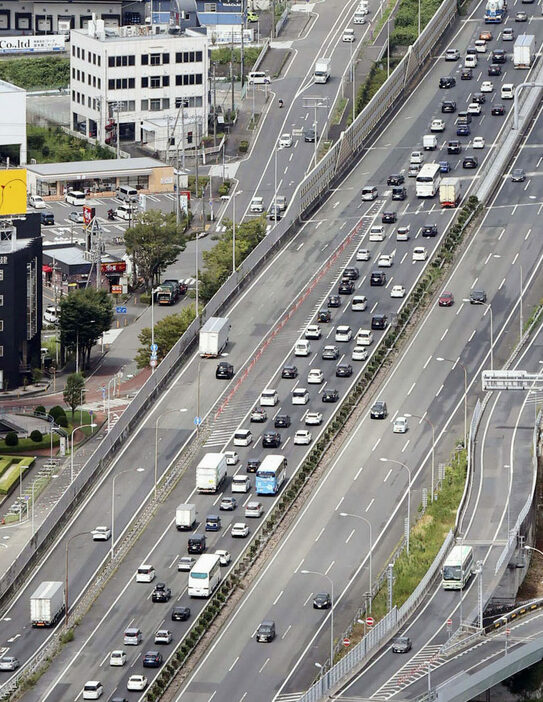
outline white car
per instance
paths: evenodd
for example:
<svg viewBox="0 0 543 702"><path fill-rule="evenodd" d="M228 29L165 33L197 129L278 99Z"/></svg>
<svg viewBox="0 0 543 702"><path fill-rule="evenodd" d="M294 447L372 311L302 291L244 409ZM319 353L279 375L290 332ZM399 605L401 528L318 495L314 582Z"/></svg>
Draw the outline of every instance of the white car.
<svg viewBox="0 0 543 702"><path fill-rule="evenodd" d="M182 556L178 562L178 571L185 572L190 571L196 562L196 558L192 556Z"/></svg>
<svg viewBox="0 0 543 702"><path fill-rule="evenodd" d="M313 412L308 412L305 416L305 424L308 426L317 426L322 424L323 417L322 413L316 411Z"/></svg>
<svg viewBox="0 0 543 702"><path fill-rule="evenodd" d="M408 429L408 423L407 418L403 416L399 416L394 420L393 427L393 433L406 433Z"/></svg>
<svg viewBox="0 0 543 702"><path fill-rule="evenodd" d="M161 629L156 632L154 639L154 644L162 644L167 645L172 642L172 635L170 631L166 629Z"/></svg>
<svg viewBox="0 0 543 702"><path fill-rule="evenodd" d="M237 452L235 451L225 451L224 453L226 460L226 464L229 465L236 466L239 461L239 456Z"/></svg>
<svg viewBox="0 0 543 702"><path fill-rule="evenodd" d="M242 538L246 538L249 534L249 528L247 524L243 522L239 522L233 524L231 528L231 535L234 539L235 537Z"/></svg>
<svg viewBox="0 0 543 702"><path fill-rule="evenodd" d="M444 120L440 119L433 119L430 126L430 131L433 132L443 132L445 129L445 124Z"/></svg>
<svg viewBox="0 0 543 702"><path fill-rule="evenodd" d="M406 290L404 286L402 285L394 285L391 290L390 294L391 298L402 298L406 295Z"/></svg>
<svg viewBox="0 0 543 702"><path fill-rule="evenodd" d="M308 374L307 380L308 384L321 384L324 379L324 375L321 369L311 369Z"/></svg>
<svg viewBox="0 0 543 702"><path fill-rule="evenodd" d="M375 225L370 228L369 233L369 241L376 242L383 241L385 237L383 225Z"/></svg>
<svg viewBox="0 0 543 702"><path fill-rule="evenodd" d="M126 662L126 653L122 650L113 650L110 655L109 665L116 667L120 666L124 666Z"/></svg>
<svg viewBox="0 0 543 702"><path fill-rule="evenodd" d="M424 261L428 258L428 254L425 248L423 247L416 247L413 249L412 260L415 261Z"/></svg>
<svg viewBox="0 0 543 702"><path fill-rule="evenodd" d="M339 325L336 330L335 335L335 342L349 342L352 338L352 331L350 327L346 325Z"/></svg>
<svg viewBox="0 0 543 702"><path fill-rule="evenodd" d="M404 225L406 226L401 226L397 228L396 235L396 240L399 241L408 241L410 238L410 225Z"/></svg>
<svg viewBox="0 0 543 702"><path fill-rule="evenodd" d="M142 691L146 689L148 682L146 676L141 674L137 674L130 676L127 682L127 691Z"/></svg>
<svg viewBox="0 0 543 702"><path fill-rule="evenodd" d="M321 338L322 332L320 326L316 324L312 324L314 325L310 325L306 328L305 335L305 339L317 340Z"/></svg>
<svg viewBox="0 0 543 702"><path fill-rule="evenodd" d="M42 197L38 195L30 195L29 200L29 204L36 209L42 209L46 208L46 204Z"/></svg>
<svg viewBox="0 0 543 702"><path fill-rule="evenodd" d="M82 698L86 700L94 700L98 699L102 696L103 692L103 687L100 681L87 681L84 686L83 691Z"/></svg>
<svg viewBox="0 0 543 702"><path fill-rule="evenodd" d="M115 211L115 217L122 220L129 221L134 218L136 213L133 208L129 205L120 205Z"/></svg>
<svg viewBox="0 0 543 702"><path fill-rule="evenodd" d="M483 81L480 88L480 91L484 93L489 93L493 92L494 88L493 83L490 81Z"/></svg>
<svg viewBox="0 0 543 702"><path fill-rule="evenodd" d="M233 440L233 444L237 446L249 446L252 441L252 434L250 430L240 429L235 432Z"/></svg>
<svg viewBox="0 0 543 702"><path fill-rule="evenodd" d="M359 249L357 252L356 256L356 260L359 261L366 261L370 260L371 255L369 250L367 249Z"/></svg>
<svg viewBox="0 0 543 702"><path fill-rule="evenodd" d="M412 151L410 157L410 164L412 164L419 165L423 163L424 159L424 153L420 151Z"/></svg>
<svg viewBox="0 0 543 702"><path fill-rule="evenodd" d="M111 529L106 526L98 526L91 532L93 541L106 541L110 539L111 535Z"/></svg>
<svg viewBox="0 0 543 702"><path fill-rule="evenodd" d="M477 53L486 53L487 50L486 41L482 39L476 39L474 43Z"/></svg>
<svg viewBox="0 0 543 702"><path fill-rule="evenodd" d="M255 501L250 501L245 508L245 518L259 518L263 513L264 509L262 503Z"/></svg>
<svg viewBox="0 0 543 702"><path fill-rule="evenodd" d="M231 556L230 554L227 550L221 549L215 551L215 555L219 556L219 561L221 566L227 566L231 561Z"/></svg>
<svg viewBox="0 0 543 702"><path fill-rule="evenodd" d="M479 103L473 102L468 105L467 110L468 114L475 115L480 115L481 113L481 106Z"/></svg>
<svg viewBox="0 0 543 702"><path fill-rule="evenodd" d="M286 134L282 134L279 140L279 147L282 148L289 148L291 147L293 143L293 139L291 134L289 133L284 133Z"/></svg>
<svg viewBox="0 0 543 702"><path fill-rule="evenodd" d="M348 42L350 43L355 41L355 38L354 29L350 28L346 28L343 33L342 37L342 41L344 42Z"/></svg>
<svg viewBox="0 0 543 702"><path fill-rule="evenodd" d="M60 306L48 305L45 309L43 315L43 319L45 323L50 324L58 324L60 316L61 310Z"/></svg>
<svg viewBox="0 0 543 702"><path fill-rule="evenodd" d="M483 137L474 137L472 144L473 149L483 149L485 146L485 141Z"/></svg>
<svg viewBox="0 0 543 702"><path fill-rule="evenodd" d="M388 254L382 254L379 258L377 263L378 267L391 267L393 264L393 256Z"/></svg>
<svg viewBox="0 0 543 702"><path fill-rule="evenodd" d="M306 430L299 430L295 432L293 443L296 445L309 445L312 440L312 435L310 431Z"/></svg>
<svg viewBox="0 0 543 702"><path fill-rule="evenodd" d="M368 355L367 349L364 346L356 345L353 350L351 356L352 360L360 361L364 361L367 359Z"/></svg>

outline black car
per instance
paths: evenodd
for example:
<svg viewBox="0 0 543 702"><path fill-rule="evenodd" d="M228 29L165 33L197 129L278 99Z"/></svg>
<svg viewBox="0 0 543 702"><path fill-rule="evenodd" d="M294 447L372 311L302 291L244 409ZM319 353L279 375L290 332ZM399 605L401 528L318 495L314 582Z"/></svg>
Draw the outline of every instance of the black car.
<svg viewBox="0 0 543 702"><path fill-rule="evenodd" d="M382 286L386 285L387 280L386 275L384 271L372 271L370 278L370 286Z"/></svg>
<svg viewBox="0 0 543 702"><path fill-rule="evenodd" d="M460 76L461 80L471 80L473 77L473 72L471 68L463 68Z"/></svg>
<svg viewBox="0 0 543 702"><path fill-rule="evenodd" d="M401 200L401 201L405 200L407 196L407 192L405 187L401 186L397 187L393 187L392 190L392 200Z"/></svg>
<svg viewBox="0 0 543 702"><path fill-rule="evenodd" d="M372 316L371 323L371 329L376 330L381 330L386 329L388 324L388 320L387 315L383 314L377 314Z"/></svg>
<svg viewBox="0 0 543 702"><path fill-rule="evenodd" d="M406 636L398 636L393 639L391 648L393 653L406 653L410 651L412 647L411 639Z"/></svg>
<svg viewBox="0 0 543 702"><path fill-rule="evenodd" d="M343 278L345 279L356 280L358 279L360 275L360 271L358 267L357 267L351 266L353 267L348 267L344 269L343 274Z"/></svg>
<svg viewBox="0 0 543 702"><path fill-rule="evenodd" d="M310 128L304 131L304 141L307 142L314 143L316 139L316 133L314 129Z"/></svg>
<svg viewBox="0 0 543 702"><path fill-rule="evenodd" d="M348 295L353 294L355 289L354 282L349 279L343 279L340 283L338 289L338 294L344 294Z"/></svg>
<svg viewBox="0 0 543 702"><path fill-rule="evenodd" d="M491 111L491 115L497 116L501 116L505 114L505 109L503 104L496 104L492 107Z"/></svg>
<svg viewBox="0 0 543 702"><path fill-rule="evenodd" d="M352 365L345 363L340 363L336 368L336 377L348 377L352 376L353 370Z"/></svg>
<svg viewBox="0 0 543 702"><path fill-rule="evenodd" d="M206 548L206 538L204 534L195 534L188 539L188 545L187 549L189 554L201 554L205 552Z"/></svg>
<svg viewBox="0 0 543 702"><path fill-rule="evenodd" d="M273 621L263 621L259 626L256 632L255 638L257 642L272 642L276 635L275 622Z"/></svg>
<svg viewBox="0 0 543 702"><path fill-rule="evenodd" d="M439 88L446 89L452 88L456 85L456 81L454 77L450 76L444 76L446 77L441 77L439 81Z"/></svg>
<svg viewBox="0 0 543 702"><path fill-rule="evenodd" d="M246 467L246 471L249 473L256 473L261 463L261 460L257 458L249 458L247 461Z"/></svg>
<svg viewBox="0 0 543 702"><path fill-rule="evenodd" d="M317 322L320 323L329 323L331 320L331 314L329 310L320 310L317 315Z"/></svg>
<svg viewBox="0 0 543 702"><path fill-rule="evenodd" d="M457 140L452 140L448 142L447 151L448 154L459 154L461 151L461 145L459 141Z"/></svg>
<svg viewBox="0 0 543 702"><path fill-rule="evenodd" d="M322 402L330 403L334 403L338 401L339 397L339 393L338 393L337 389L326 389L322 394Z"/></svg>
<svg viewBox="0 0 543 702"><path fill-rule="evenodd" d="M227 362L220 362L217 367L216 372L216 379L232 379L234 375L234 369L233 365Z"/></svg>
<svg viewBox="0 0 543 702"><path fill-rule="evenodd" d="M262 438L262 446L265 448L278 448L281 443L281 436L278 432L274 432L270 431L265 433Z"/></svg>
<svg viewBox="0 0 543 702"><path fill-rule="evenodd" d="M217 515L208 515L206 518L205 527L205 531L211 531L213 532L220 531L221 527L221 518Z"/></svg>
<svg viewBox="0 0 543 702"><path fill-rule="evenodd" d="M54 225L55 223L54 214L51 212L41 212L40 214L40 218L41 224L46 225Z"/></svg>
<svg viewBox="0 0 543 702"><path fill-rule="evenodd" d="M444 113L452 113L456 112L456 102L451 100L443 100L441 104L441 112Z"/></svg>
<svg viewBox="0 0 543 702"><path fill-rule="evenodd" d="M291 419L289 415L277 414L274 420L274 428L288 428L291 424Z"/></svg>
<svg viewBox="0 0 543 702"><path fill-rule="evenodd" d="M282 370L281 378L286 379L295 379L298 375L298 370L296 366L294 365L285 365Z"/></svg>
<svg viewBox="0 0 543 702"><path fill-rule="evenodd" d="M161 653L157 651L148 651L145 655L143 659L143 667L150 668L155 668L160 667L163 663L163 657Z"/></svg>
<svg viewBox="0 0 543 702"><path fill-rule="evenodd" d="M476 103L479 104L483 104L486 102L486 98L483 92L474 92L472 96L471 101Z"/></svg>
<svg viewBox="0 0 543 702"><path fill-rule="evenodd" d="M422 237L433 237L437 236L438 232L437 225L435 224L431 224L429 225L424 225L422 228Z"/></svg>
<svg viewBox="0 0 543 702"><path fill-rule="evenodd" d="M183 606L175 606L172 611L171 617L172 621L186 621L190 618L191 612L190 608Z"/></svg>
<svg viewBox="0 0 543 702"><path fill-rule="evenodd" d="M336 360L339 356L339 350L337 346L329 345L324 347L321 354L321 358L324 360Z"/></svg>
<svg viewBox="0 0 543 702"><path fill-rule="evenodd" d="M468 136L472 133L471 132L469 125L465 124L461 124L457 126L456 133L457 136Z"/></svg>
<svg viewBox="0 0 543 702"><path fill-rule="evenodd" d="M168 602L171 598L171 589L167 587L165 583L160 582L156 584L156 585L152 593L152 602L155 603L164 602Z"/></svg>
<svg viewBox="0 0 543 702"><path fill-rule="evenodd" d="M387 211L382 213L382 223L394 223L397 221L397 217L396 212Z"/></svg>
<svg viewBox="0 0 543 702"><path fill-rule="evenodd" d="M318 593L313 600L313 609L328 609L332 606L332 601L331 597L329 593Z"/></svg>
<svg viewBox="0 0 543 702"><path fill-rule="evenodd" d="M405 181L405 177L401 174L391 174L387 179L387 185L390 186L402 186Z"/></svg>
<svg viewBox="0 0 543 702"><path fill-rule="evenodd" d="M496 64L492 63L488 68L488 76L500 76L502 72L500 64Z"/></svg>
<svg viewBox="0 0 543 702"><path fill-rule="evenodd" d="M487 296L485 290L472 290L470 293L470 304L484 304L487 300Z"/></svg>
<svg viewBox="0 0 543 702"><path fill-rule="evenodd" d="M478 161L477 157L473 156L468 156L463 159L462 166L465 169L473 169L478 167Z"/></svg>
<svg viewBox="0 0 543 702"><path fill-rule="evenodd" d="M330 308L337 308L341 307L341 299L339 295L331 295L330 297L329 295L327 306Z"/></svg>
<svg viewBox="0 0 543 702"><path fill-rule="evenodd" d="M512 170L511 178L512 182L524 182L526 178L526 174L523 168L516 168Z"/></svg>
<svg viewBox="0 0 543 702"><path fill-rule="evenodd" d="M496 64L502 64L506 63L507 59L507 55L504 49L494 49L491 54L491 61Z"/></svg>
<svg viewBox="0 0 543 702"><path fill-rule="evenodd" d="M386 402L382 401L376 401L372 406L370 410L370 418L375 419L384 419L387 417L388 413Z"/></svg>

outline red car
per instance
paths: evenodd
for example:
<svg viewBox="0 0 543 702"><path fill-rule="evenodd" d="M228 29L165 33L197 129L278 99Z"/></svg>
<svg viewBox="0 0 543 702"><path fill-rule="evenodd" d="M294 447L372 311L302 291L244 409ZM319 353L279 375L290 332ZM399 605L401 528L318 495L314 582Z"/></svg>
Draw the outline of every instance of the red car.
<svg viewBox="0 0 543 702"><path fill-rule="evenodd" d="M451 307L454 303L454 295L450 292L443 292L440 296L438 301L438 305L441 307Z"/></svg>

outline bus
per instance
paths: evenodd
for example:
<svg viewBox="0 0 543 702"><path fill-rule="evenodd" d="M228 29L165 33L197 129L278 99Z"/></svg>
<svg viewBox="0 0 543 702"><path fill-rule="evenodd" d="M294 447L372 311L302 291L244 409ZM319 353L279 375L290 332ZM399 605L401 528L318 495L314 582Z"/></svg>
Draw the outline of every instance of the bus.
<svg viewBox="0 0 543 702"><path fill-rule="evenodd" d="M441 180L440 164L436 163L428 163L423 166L416 177L416 196L421 198L430 197L434 197L438 191Z"/></svg>
<svg viewBox="0 0 543 702"><path fill-rule="evenodd" d="M256 473L256 482L255 486L257 495L275 495L277 494L286 478L287 460L283 455L266 455Z"/></svg>
<svg viewBox="0 0 543 702"><path fill-rule="evenodd" d="M215 554L205 554L200 556L188 575L188 595L191 597L210 597L221 581L220 557Z"/></svg>
<svg viewBox="0 0 543 702"><path fill-rule="evenodd" d="M444 589L455 589L459 590L463 589L469 580L473 572L474 562L473 550L471 546L457 545L452 550L446 559L442 569L442 585Z"/></svg>

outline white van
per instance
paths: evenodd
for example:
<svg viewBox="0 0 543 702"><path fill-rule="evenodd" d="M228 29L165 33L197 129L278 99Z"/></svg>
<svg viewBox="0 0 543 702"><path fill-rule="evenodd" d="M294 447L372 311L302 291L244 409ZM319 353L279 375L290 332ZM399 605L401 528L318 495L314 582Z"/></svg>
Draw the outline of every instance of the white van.
<svg viewBox="0 0 543 702"><path fill-rule="evenodd" d="M138 569L136 575L136 582L141 583L149 583L153 581L155 577L155 571L153 566L148 564L142 564Z"/></svg>
<svg viewBox="0 0 543 702"><path fill-rule="evenodd" d="M299 339L296 343L294 351L295 356L306 356L310 355L311 351L311 346L310 342L304 339Z"/></svg>
<svg viewBox="0 0 543 702"><path fill-rule="evenodd" d="M65 194L65 201L70 204L75 205L84 205L86 200L85 193L80 191L70 190Z"/></svg>
<svg viewBox="0 0 543 702"><path fill-rule="evenodd" d="M115 216L120 219L129 221L130 219L134 217L134 212L133 208L129 205L120 205L115 211Z"/></svg>
<svg viewBox="0 0 543 702"><path fill-rule="evenodd" d="M378 191L376 186L366 186L362 188L361 195L361 199L367 201L371 201L375 200L378 196Z"/></svg>
<svg viewBox="0 0 543 702"><path fill-rule="evenodd" d="M268 84L272 81L269 76L266 72L262 71L253 71L248 74L248 85L255 84Z"/></svg>
<svg viewBox="0 0 543 702"><path fill-rule="evenodd" d="M427 134L423 136L423 146L424 150L435 150L437 147L437 137L433 134Z"/></svg>
<svg viewBox="0 0 543 702"><path fill-rule="evenodd" d="M357 333L356 342L357 345L368 346L373 343L373 335L371 329L366 329L360 328Z"/></svg>
<svg viewBox="0 0 543 702"><path fill-rule="evenodd" d="M478 58L476 54L468 54L465 58L464 63L464 67L469 68L476 68L478 64Z"/></svg>
<svg viewBox="0 0 543 702"><path fill-rule="evenodd" d="M501 99L514 99L514 91L515 87L514 84L507 83L502 85L501 90Z"/></svg>
<svg viewBox="0 0 543 702"><path fill-rule="evenodd" d="M357 295L352 298L351 305L351 309L354 311L362 311L366 310L367 304L367 300L366 296L362 295Z"/></svg>
<svg viewBox="0 0 543 702"><path fill-rule="evenodd" d="M263 198L259 196L256 196L252 198L250 205L250 211L253 212L260 213L264 211L264 209Z"/></svg>
<svg viewBox="0 0 543 702"><path fill-rule="evenodd" d="M309 399L309 395L307 389L303 388L297 388L292 391L292 405L304 405L308 403Z"/></svg>
<svg viewBox="0 0 543 702"><path fill-rule="evenodd" d="M100 681L87 681L84 686L82 695L83 699L88 700L94 700L98 699L102 696L103 692L103 687Z"/></svg>
<svg viewBox="0 0 543 702"><path fill-rule="evenodd" d="M250 430L246 430L242 429L235 432L233 439L233 444L237 446L249 446L252 441L252 434Z"/></svg>
<svg viewBox="0 0 543 702"><path fill-rule="evenodd" d="M269 389L267 388L262 391L260 399L260 406L273 406L277 405L278 401L279 401L277 391L274 389Z"/></svg>
<svg viewBox="0 0 543 702"><path fill-rule="evenodd" d="M233 493L245 493L249 492L251 488L251 484L250 480L248 476L243 474L233 475L231 489Z"/></svg>
<svg viewBox="0 0 543 702"><path fill-rule="evenodd" d="M365 16L366 12L365 12L359 8L355 11L353 18L353 23L356 24L365 24L366 22Z"/></svg>
<svg viewBox="0 0 543 702"><path fill-rule="evenodd" d="M130 186L122 185L117 188L117 197L121 200L128 202L138 202L138 194L136 189Z"/></svg>

